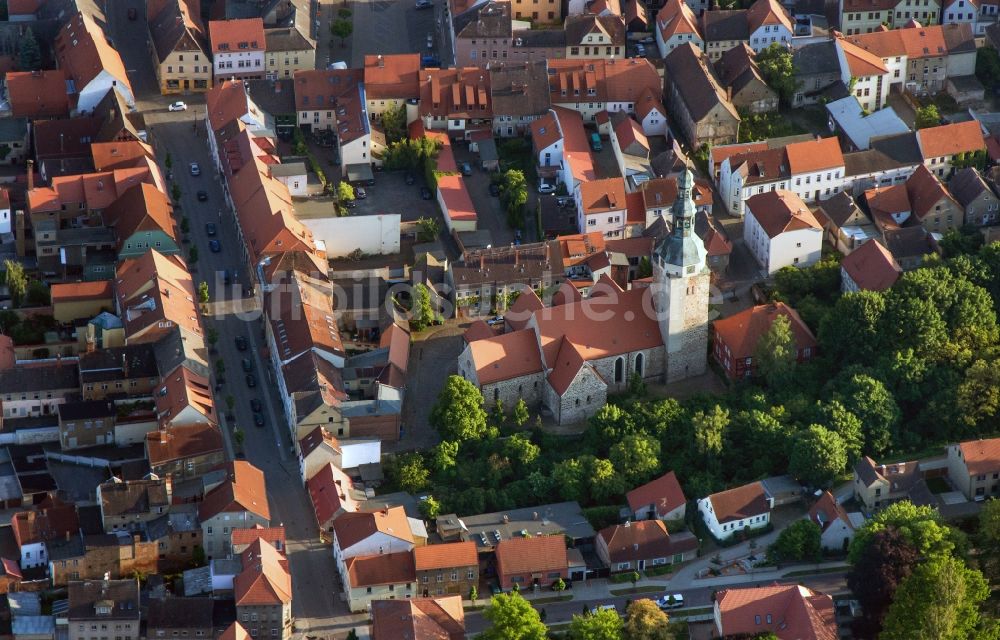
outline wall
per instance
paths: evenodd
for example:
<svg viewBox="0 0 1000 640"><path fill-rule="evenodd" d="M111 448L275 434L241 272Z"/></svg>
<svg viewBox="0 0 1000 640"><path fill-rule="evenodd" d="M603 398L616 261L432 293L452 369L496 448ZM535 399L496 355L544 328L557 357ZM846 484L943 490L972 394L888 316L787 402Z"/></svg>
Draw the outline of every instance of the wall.
<svg viewBox="0 0 1000 640"><path fill-rule="evenodd" d="M707 527L714 537L720 540L724 540L730 537L735 533L747 527L754 529L765 527L769 523L770 511L760 516L756 516L737 521L729 522L722 525L717 521L709 498L703 498L698 500L698 508L699 512L703 517ZM756 518L761 518L755 522Z"/></svg>
<svg viewBox="0 0 1000 640"><path fill-rule="evenodd" d="M200 51L188 50L190 51L172 51L163 62L159 63L157 55L153 53L153 63L159 82L161 94L166 95L179 93L204 92L212 87L212 67L210 58Z"/></svg>
<svg viewBox="0 0 1000 640"><path fill-rule="evenodd" d="M341 441L340 444L342 454L341 465L341 469L352 469L362 464L379 463L381 459L381 443L378 439L369 441L359 441L355 442L347 441Z"/></svg>
<svg viewBox="0 0 1000 640"><path fill-rule="evenodd" d="M543 372L535 373L484 385L480 388L488 406L492 406L498 398L506 410L511 411L521 397L530 406L536 406L541 400L542 387L545 383L545 376Z"/></svg>
<svg viewBox="0 0 1000 640"><path fill-rule="evenodd" d="M217 53L214 57L214 76L217 82L221 80L232 78L249 79L258 79L263 78L265 70L264 65L264 50L259 51L240 51L225 53ZM240 62L244 63L244 67L239 67Z"/></svg>
<svg viewBox="0 0 1000 640"><path fill-rule="evenodd" d="M325 243L328 257L332 258L343 257L358 249L368 255L388 255L398 253L400 249L400 214L376 214L378 215L318 218L299 218L311 230L316 240Z"/></svg>
<svg viewBox="0 0 1000 640"><path fill-rule="evenodd" d="M269 79L281 79L292 78L295 70L310 70L316 68L315 59L315 49L310 49L291 51L269 51L265 53L266 75Z"/></svg>
<svg viewBox="0 0 1000 640"><path fill-rule="evenodd" d="M236 512L232 513L224 512L202 522L202 529L206 555L210 558L222 558L227 556L230 548L231 534L231 529L247 529L259 524L263 527L267 527L271 524L267 520L249 512Z"/></svg>

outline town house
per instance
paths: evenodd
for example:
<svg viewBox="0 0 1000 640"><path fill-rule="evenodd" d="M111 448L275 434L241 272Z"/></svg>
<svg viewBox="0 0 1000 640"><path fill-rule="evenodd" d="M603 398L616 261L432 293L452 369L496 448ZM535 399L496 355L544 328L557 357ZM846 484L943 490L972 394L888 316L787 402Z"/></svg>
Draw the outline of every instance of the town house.
<svg viewBox="0 0 1000 640"><path fill-rule="evenodd" d="M947 447L948 479L967 499L980 502L989 497L997 497L1000 493L1000 438L974 440L950 445Z"/></svg>
<svg viewBox="0 0 1000 640"><path fill-rule="evenodd" d="M565 538L559 534L552 536L522 537L503 538L497 542L495 552L497 577L500 589L505 591L513 589L516 584L520 590L528 590L536 586L544 588L561 579L568 579L568 563Z"/></svg>
<svg viewBox="0 0 1000 640"><path fill-rule="evenodd" d="M292 633L292 580L285 555L267 541L258 538L241 553L242 569L233 579L233 595L236 607L237 620L248 629L252 638L277 638L281 640L288 640Z"/></svg>
<svg viewBox="0 0 1000 640"><path fill-rule="evenodd" d="M140 628L140 597L139 582L135 577L130 579L71 581L68 586L68 610L66 614L68 635L69 640L137 640L141 637Z"/></svg>
<svg viewBox="0 0 1000 640"><path fill-rule="evenodd" d="M795 310L782 302L778 301L769 304L759 305L713 322L713 341L712 354L717 363L722 367L731 380L753 377L757 345L762 336L768 331L778 317L785 317L789 322L796 349L796 362L803 363L817 355L818 343L814 335Z"/></svg>
<svg viewBox="0 0 1000 640"><path fill-rule="evenodd" d="M767 495L761 482L756 482L720 492L698 500L698 509L710 533L719 540L725 540L747 529L757 529L766 527L770 521L770 513L774 499Z"/></svg>
<svg viewBox="0 0 1000 640"><path fill-rule="evenodd" d="M671 535L663 521L652 519L610 526L600 531L595 541L596 553L603 563L614 573L629 571L643 571L657 567L676 564L693 559L696 555L698 548L698 540L691 532L684 532Z"/></svg>
<svg viewBox="0 0 1000 640"><path fill-rule="evenodd" d="M167 0L155 15L147 14L152 58L161 95L192 92L204 92L212 87L213 67L208 51L208 43L200 16L192 15L187 0ZM151 4L147 11L153 11L157 5Z"/></svg>
<svg viewBox="0 0 1000 640"><path fill-rule="evenodd" d="M161 478L151 475L144 479L124 481L116 477L97 486L96 493L101 512L102 523L106 533L121 531L132 531L142 529L146 523L161 516L169 511L171 502L173 485L170 477Z"/></svg>
<svg viewBox="0 0 1000 640"><path fill-rule="evenodd" d="M213 61L213 74L217 84L226 80L235 79L243 80L264 78L266 70L265 64L266 40L262 19L258 18L246 18L230 20L210 20L208 29Z"/></svg>
<svg viewBox="0 0 1000 640"><path fill-rule="evenodd" d="M992 239L992 235L987 228L997 225L1000 221L1000 199L982 177L975 167L967 167L958 171L948 183L948 187L953 197L965 210L964 224L979 227L989 243Z"/></svg>
<svg viewBox="0 0 1000 640"><path fill-rule="evenodd" d="M414 548L413 553L415 566L417 587L420 595L426 597L458 594L464 598L469 597L470 590L475 586L478 590L479 576L479 561L475 543L470 541L426 545Z"/></svg>
<svg viewBox="0 0 1000 640"><path fill-rule="evenodd" d="M674 472L670 471L666 474L628 492L626 496L632 519L639 521L650 519L655 519L667 521L684 521L687 501Z"/></svg>
<svg viewBox="0 0 1000 640"><path fill-rule="evenodd" d="M819 261L822 251L823 229L811 211L798 195L790 191L780 189L752 196L746 203L747 214L744 225L744 241L766 274L773 274L785 266L807 267Z"/></svg>
<svg viewBox="0 0 1000 640"><path fill-rule="evenodd" d="M678 46L665 57L664 92L667 110L673 115L681 130L679 134L694 148L707 144L712 147L737 142L740 117L727 92L721 85L712 68L707 57L697 45L689 42Z"/></svg>
<svg viewBox="0 0 1000 640"><path fill-rule="evenodd" d="M207 492L199 508L199 518L202 528L205 552L209 558L224 558L230 553L231 530L252 528L258 525L265 527L269 526L270 516L264 476L260 470L243 460L228 462L225 468L225 478L221 483Z"/></svg>
<svg viewBox="0 0 1000 640"><path fill-rule="evenodd" d="M865 290L874 291L884 291L892 287L902 274L902 269L890 252L879 239L871 239L844 257L841 262L841 290L846 293Z"/></svg>

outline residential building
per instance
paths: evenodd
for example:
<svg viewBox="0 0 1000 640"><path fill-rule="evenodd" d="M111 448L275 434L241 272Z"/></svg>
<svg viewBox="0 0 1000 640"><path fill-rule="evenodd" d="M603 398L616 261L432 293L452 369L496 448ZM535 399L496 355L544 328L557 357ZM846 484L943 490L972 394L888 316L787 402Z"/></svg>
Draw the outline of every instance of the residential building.
<svg viewBox="0 0 1000 640"><path fill-rule="evenodd" d="M535 587L546 588L559 579L568 579L568 560L566 550L566 542L564 536L541 536L537 537L519 537L505 538L498 541L495 548L497 579L500 589L505 591L513 589L516 584L520 590L527 590Z"/></svg>
<svg viewBox="0 0 1000 640"><path fill-rule="evenodd" d="M335 519L345 513L353 513L359 510L360 501L355 494L351 478L333 463L329 462L317 470L313 476L306 482L306 488L312 503L318 525L321 532L332 532Z"/></svg>
<svg viewBox="0 0 1000 640"><path fill-rule="evenodd" d="M935 25L940 21L941 9L941 3L936 0L922 3L918 0L898 0L893 11L889 26L905 28L914 21L920 25L929 26Z"/></svg>
<svg viewBox="0 0 1000 640"><path fill-rule="evenodd" d="M699 30L697 17L685 0L667 0L656 15L655 33L656 43L661 57L665 58L672 50L685 43L692 43L701 50L705 50L705 44Z"/></svg>
<svg viewBox="0 0 1000 640"><path fill-rule="evenodd" d="M20 552L19 564L22 569L47 566L49 561L48 546L79 533L80 523L75 505L57 501L47 500L35 510L14 513L11 519L11 525L15 540Z"/></svg>
<svg viewBox="0 0 1000 640"><path fill-rule="evenodd" d="M64 118L70 115L70 95L67 88L67 77L65 69L55 69L51 70L27 71L20 72L11 71L6 74L5 79L6 90L5 96L10 106L11 115L16 118L26 118L32 121L50 118Z"/></svg>
<svg viewBox="0 0 1000 640"><path fill-rule="evenodd" d="M868 512L875 511L897 501L910 498L910 492L923 481L917 462L913 461L879 465L867 455L855 464L853 486L855 500Z"/></svg>
<svg viewBox="0 0 1000 640"><path fill-rule="evenodd" d="M558 263L559 257L548 241L517 246L470 250L466 251L463 259L450 263L446 279L454 289L454 298L459 313L472 313L474 308L488 303L495 297L504 298L519 290L526 294L528 289L541 291L560 284L565 276L565 270Z"/></svg>
<svg viewBox="0 0 1000 640"><path fill-rule="evenodd" d="M479 565L476 544L470 541L426 545L414 548L413 552L417 586L420 595L426 597L430 596L459 595L466 598L474 586L478 589L479 577Z"/></svg>
<svg viewBox="0 0 1000 640"><path fill-rule="evenodd" d="M878 239L872 239L852 251L841 260L841 288L844 293L866 290L871 291L884 291L891 288L902 274L902 269L890 252Z"/></svg>
<svg viewBox="0 0 1000 640"><path fill-rule="evenodd" d="M941 255L941 251L934 236L923 226L912 226L896 229L888 229L883 232L883 239L887 248L905 272L919 268L923 263L926 256L933 254Z"/></svg>
<svg viewBox="0 0 1000 640"><path fill-rule="evenodd" d="M647 88L639 98L635 105L635 117L641 125L643 133L647 136L661 135L666 136L668 132L667 117L667 112L661 100L662 91L656 91Z"/></svg>
<svg viewBox="0 0 1000 640"><path fill-rule="evenodd" d="M364 464L378 464L381 459L381 441L376 439L339 439L328 432L321 424L316 427L298 442L300 471L304 482L308 481L322 468L331 463L339 469L348 470L355 469Z"/></svg>
<svg viewBox="0 0 1000 640"><path fill-rule="evenodd" d="M967 167L958 171L951 179L948 184L949 190L953 197L965 211L964 224L979 227L990 227L1000 223L1000 199L982 177L975 167ZM984 228L984 236L988 233Z"/></svg>
<svg viewBox="0 0 1000 640"><path fill-rule="evenodd" d="M348 607L351 612L363 612L369 610L376 600L408 599L415 595L416 575L414 565L413 553L409 551L397 551L373 555L357 556L348 558L341 573L343 590L347 600Z"/></svg>
<svg viewBox="0 0 1000 640"><path fill-rule="evenodd" d="M869 150L852 152L844 154L845 171L842 189L856 197L862 195L866 190L876 186L887 186L904 182L923 161L915 133L910 133L871 138Z"/></svg>
<svg viewBox="0 0 1000 640"><path fill-rule="evenodd" d="M706 54L712 62L717 61L727 50L746 42L755 52L759 52L772 44L789 45L792 41L794 29L786 10L775 0L756 0L747 10L718 10L706 11L701 14L701 33L704 38Z"/></svg>
<svg viewBox="0 0 1000 640"><path fill-rule="evenodd" d="M82 353L79 357L79 386L84 401L101 400L119 394L125 394L133 396L150 396L160 381L152 344L147 343L99 349ZM91 315L87 313L83 317Z"/></svg>
<svg viewBox="0 0 1000 640"><path fill-rule="evenodd" d="M878 30L884 25L892 25L897 0L844 0L841 6L840 17L841 32L847 35L870 33Z"/></svg>
<svg viewBox="0 0 1000 640"><path fill-rule="evenodd" d="M605 178L581 183L574 193L577 210L577 228L587 232L599 231L607 238L622 238L625 225L627 204L626 200L625 181L621 178Z"/></svg>
<svg viewBox="0 0 1000 640"><path fill-rule="evenodd" d="M0 162L12 166L23 164L28 154L30 143L30 130L28 118L8 117L0 121L0 145L9 150L7 154ZM4 189L0 198L0 233L11 233L13 220L10 208L9 194Z"/></svg>
<svg viewBox="0 0 1000 640"><path fill-rule="evenodd" d="M265 48L265 78L273 80L291 78L297 70L312 70L316 68L315 56L316 42L309 37L307 33L300 31L296 24L285 27L268 28L264 30Z"/></svg>
<svg viewBox="0 0 1000 640"><path fill-rule="evenodd" d="M821 547L825 550L833 552L846 552L857 529L861 527L864 522L864 516L859 512L848 513L832 494L828 491L824 491L818 501L809 508L809 519L821 529Z"/></svg>
<svg viewBox="0 0 1000 640"><path fill-rule="evenodd" d="M144 441L147 459L149 463L151 472L161 477L169 477L179 481L200 477L225 463L225 451L223 438L218 426L210 423L195 423L187 425L174 426L168 429L158 429L147 433Z"/></svg>
<svg viewBox="0 0 1000 640"><path fill-rule="evenodd" d="M454 69L425 69L421 71L419 113L425 130L444 130L450 138L464 139L467 132L489 126L493 116L491 96L488 83L490 75L478 67L465 67Z"/></svg>
<svg viewBox="0 0 1000 640"><path fill-rule="evenodd" d="M668 521L684 521L687 501L674 472L670 471L664 475L630 491L626 495L627 500L632 519L639 521L654 519Z"/></svg>
<svg viewBox="0 0 1000 640"><path fill-rule="evenodd" d="M243 460L228 462L224 468L226 476L222 483L208 491L199 508L199 518L202 528L205 552L209 558L217 558L226 557L230 550L231 530L252 528L258 525L265 527L269 526L270 514L267 497L264 475L260 470Z"/></svg>
<svg viewBox="0 0 1000 640"><path fill-rule="evenodd" d="M251 638L266 637L288 640L292 633L292 585L287 558L267 541L259 538L241 553L242 569L233 580L233 592L238 621L249 629Z"/></svg>
<svg viewBox="0 0 1000 640"><path fill-rule="evenodd" d="M100 580L106 576L115 580L133 576L137 573L147 574L158 570L157 543L147 539L140 532L131 535L113 534L82 535L78 532L67 539L52 543L50 550L49 573L53 586L63 587L76 580Z"/></svg>
<svg viewBox="0 0 1000 640"><path fill-rule="evenodd" d="M59 419L59 437L61 449L67 451L114 443L116 409L111 402L106 400L84 400L60 404L57 408Z"/></svg>
<svg viewBox="0 0 1000 640"><path fill-rule="evenodd" d="M204 27L198 15L192 15L188 0L167 0L157 14L148 16L149 41L153 64L161 94L167 95L177 93L204 92L212 87L213 71Z"/></svg>
<svg viewBox="0 0 1000 640"><path fill-rule="evenodd" d="M212 396L211 383L205 370L201 367L190 368L180 364L173 370L164 375L162 386L158 389L154 398L157 419L160 428L164 429L190 425L213 425L218 422Z"/></svg>
<svg viewBox="0 0 1000 640"><path fill-rule="evenodd" d="M213 62L213 73L216 84L228 79L264 79L267 69L265 63L266 39L262 20L258 17L232 20L214 20L209 22L208 30Z"/></svg>
<svg viewBox="0 0 1000 640"><path fill-rule="evenodd" d="M420 53L409 54L367 55L364 60L364 81L368 115L375 121L379 120L383 112L390 108L403 108L408 101L417 102L420 97Z"/></svg>
<svg viewBox="0 0 1000 640"><path fill-rule="evenodd" d="M166 194L153 185L143 182L128 188L109 206L104 210L103 218L106 225L114 230L117 243L118 259L122 261L141 257L148 249L155 249L163 255L176 255L180 253L180 242L178 230L175 225L173 215L173 207Z"/></svg>
<svg viewBox="0 0 1000 640"><path fill-rule="evenodd" d="M826 41L807 43L793 49L793 77L797 86L792 99L792 107L799 107L819 103L824 92L841 80L841 70L836 41L827 39Z"/></svg>
<svg viewBox="0 0 1000 640"><path fill-rule="evenodd" d="M767 495L761 482L755 482L714 494L698 500L698 509L710 533L719 540L725 540L742 531L764 528L769 524L773 499Z"/></svg>
<svg viewBox="0 0 1000 640"><path fill-rule="evenodd" d="M376 600L371 603L371 640L393 640L410 637L415 638L422 637L437 638L441 640L465 640L465 616L462 602L464 595L451 595L431 598L416 598L404 600Z"/></svg>
<svg viewBox="0 0 1000 640"><path fill-rule="evenodd" d="M64 70L75 91L75 114L92 113L108 92L116 90L130 107L136 102L121 56L109 43L103 30L90 15L80 12L71 18L59 31L54 44L55 57L60 69ZM55 95L60 97L61 89Z"/></svg>
<svg viewBox="0 0 1000 640"><path fill-rule="evenodd" d="M164 638L211 638L215 635L213 621L213 599L208 597L174 597L150 598L146 615L146 637L150 640Z"/></svg>
<svg viewBox="0 0 1000 640"><path fill-rule="evenodd" d="M836 249L844 255L848 254L879 235L875 226L869 217L862 212L853 198L845 191L841 191L820 203L813 213L824 229L826 239Z"/></svg>
<svg viewBox="0 0 1000 640"><path fill-rule="evenodd" d="M196 504L175 505L171 506L168 514L147 524L146 531L148 539L156 543L157 565L159 572L177 571L189 567L202 557L204 552L203 532L197 519L198 508Z"/></svg>
<svg viewBox="0 0 1000 640"><path fill-rule="evenodd" d="M941 23L945 25L949 24L964 23L970 24L976 37L984 36L988 27L998 22L998 3L994 0L943 0Z"/></svg>
<svg viewBox="0 0 1000 640"><path fill-rule="evenodd" d="M163 515L169 510L172 496L172 481L169 477L161 479L151 474L144 479L124 481L116 477L96 487L97 501L100 507L103 526L106 533L121 531L131 531L143 528L146 523Z"/></svg>
<svg viewBox="0 0 1000 640"><path fill-rule="evenodd" d="M299 126L308 131L333 130L337 132L336 141L343 169L347 173L354 165L362 165L370 170L373 155L376 151L368 115L362 70L357 69L297 70L294 75L294 83Z"/></svg>
<svg viewBox="0 0 1000 640"><path fill-rule="evenodd" d="M400 552L410 552L414 547L414 538L405 512L402 507L391 507L380 511L365 513L360 512L346 513L335 519L333 527L333 554L339 568L346 569L346 561L351 558Z"/></svg>
<svg viewBox="0 0 1000 640"><path fill-rule="evenodd" d="M282 554L286 554L287 546L286 532L284 526L268 527L257 526L247 529L234 529L231 533L232 554L241 554L254 543L258 540L266 541Z"/></svg>
<svg viewBox="0 0 1000 640"><path fill-rule="evenodd" d="M583 14L567 16L564 25L566 40L566 59L624 59L626 54L626 28L622 17L618 15L604 15Z"/></svg>
<svg viewBox="0 0 1000 640"><path fill-rule="evenodd" d="M800 585L774 585L774 586L725 589L718 592L714 604L714 617L716 632L721 636L753 635L770 632L780 640L788 640L810 638L838 638L838 632L833 600L829 595L820 593Z"/></svg>
<svg viewBox="0 0 1000 640"><path fill-rule="evenodd" d="M489 0L474 5L463 12L456 12L452 25L455 60L455 66L459 68L479 66L484 67L493 62L501 62L509 59L513 38L511 3L506 1Z"/></svg>
<svg viewBox="0 0 1000 640"><path fill-rule="evenodd" d="M2 406L4 419L47 416L52 416L55 423L59 405L78 395L80 391L78 365L74 362L63 363L62 358L56 358L56 362L32 363L16 365L12 368L0 370L0 402Z"/></svg>
<svg viewBox="0 0 1000 640"><path fill-rule="evenodd" d="M549 92L546 61L533 61L521 63L510 62L490 66L488 71L493 113L493 133L501 137L524 136L529 130L532 122L549 113Z"/></svg>
<svg viewBox="0 0 1000 640"><path fill-rule="evenodd" d="M556 536L565 538L574 548L593 544L596 533L588 521L584 518L579 504L575 502L564 502L484 514L465 516L460 519L454 514L439 515L435 522L438 534L443 541L468 541L475 542L479 555L493 553L500 540L522 537L522 532L527 530L532 537ZM571 575L571 579L582 578L582 573L575 577Z"/></svg>
<svg viewBox="0 0 1000 640"><path fill-rule="evenodd" d="M611 112L622 111L634 116L637 102L649 91L659 96L662 88L662 79L651 63L642 57L623 60L597 58L585 60L550 60L548 64L550 99L551 104L578 112L585 121L595 122L599 111Z"/></svg>
<svg viewBox="0 0 1000 640"><path fill-rule="evenodd" d="M850 95L826 104L829 117L846 149L850 151L868 149L872 138L906 133L911 131L891 106L887 106L873 113L866 113L856 96Z"/></svg>
<svg viewBox="0 0 1000 640"><path fill-rule="evenodd" d="M808 267L820 260L824 230L807 206L797 194L786 190L775 190L752 196L746 203L747 212L744 229L744 241L763 270L769 275L787 266Z"/></svg>
<svg viewBox="0 0 1000 640"><path fill-rule="evenodd" d="M762 336L768 331L778 317L785 317L789 322L794 342L797 362L806 362L817 354L818 343L814 335L794 309L779 301L763 305L758 305L722 319L713 321L713 341L712 354L717 363L723 368L729 378L735 380L752 377L754 370L757 345Z"/></svg>
<svg viewBox="0 0 1000 640"><path fill-rule="evenodd" d="M664 90L668 109L681 129L680 134L694 149L706 143L711 146L733 143L737 141L740 119L738 112L717 78L706 57L695 44L685 43L677 47L665 57Z"/></svg>
<svg viewBox="0 0 1000 640"><path fill-rule="evenodd" d="M768 86L756 63L754 51L744 43L725 51L715 64L715 69L721 85L726 87L728 98L736 108L751 113L764 113L778 110L778 94Z"/></svg>
<svg viewBox="0 0 1000 640"><path fill-rule="evenodd" d="M948 477L954 487L964 495L966 499L981 502L987 498L1000 496L1000 438L974 440L950 445L947 449Z"/></svg>
<svg viewBox="0 0 1000 640"><path fill-rule="evenodd" d="M140 595L138 579L133 579L71 581L68 586L68 598L67 627L69 640L111 640L116 637L122 640L140 640Z"/></svg>
<svg viewBox="0 0 1000 640"><path fill-rule="evenodd" d="M916 132L916 139L926 167L941 179L949 178L953 170L953 163L961 158L985 151L986 145L981 126L977 120L961 122L922 129Z"/></svg>
<svg viewBox="0 0 1000 640"><path fill-rule="evenodd" d="M165 256L153 247L140 257L123 261L117 268L115 284L116 296L116 308L125 325L125 333L128 343L155 342L170 332L175 325L188 332L198 336L202 335L195 298L196 294L193 281L185 263L179 256Z"/></svg>
<svg viewBox="0 0 1000 640"><path fill-rule="evenodd" d="M693 559L698 552L698 540L692 533L686 532L670 535L664 521L653 519L608 526L599 532L595 541L596 554L605 566L608 566L613 574L627 571L643 571L661 566L674 565Z"/></svg>
<svg viewBox="0 0 1000 640"><path fill-rule="evenodd" d="M964 212L962 207L951 195L937 177L923 164L902 184L894 185L883 189L876 187L865 192L865 197L874 222L882 232L897 229L903 226L921 225L930 232L943 234L950 229L958 229L964 222Z"/></svg>
<svg viewBox="0 0 1000 640"><path fill-rule="evenodd" d="M112 283L108 280L91 282L54 283L50 285L50 298L52 306L52 316L61 323L71 323L75 320L92 319L104 311L112 309L114 297Z"/></svg>

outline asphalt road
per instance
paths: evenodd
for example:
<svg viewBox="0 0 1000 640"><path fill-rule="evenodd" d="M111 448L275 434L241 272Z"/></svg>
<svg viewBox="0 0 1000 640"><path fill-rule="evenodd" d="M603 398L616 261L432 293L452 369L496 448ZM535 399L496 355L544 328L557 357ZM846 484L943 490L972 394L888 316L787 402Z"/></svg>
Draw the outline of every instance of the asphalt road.
<svg viewBox="0 0 1000 640"><path fill-rule="evenodd" d="M574 615L580 614L585 605L588 609L594 606L605 604L614 604L619 612L624 613L627 601L645 597L654 598L660 594L651 593L605 599L589 600L575 600L551 603L542 605L537 608L546 610L546 623L551 625L570 621ZM775 581L782 584L801 584L825 593L833 595L846 591L846 572L838 572L803 576ZM712 593L724 588L719 586L677 590L666 586L663 592L680 593L684 596L686 608L698 608L712 606ZM466 630L468 634L480 633L488 627L480 611L466 613ZM750 586L748 583L736 586ZM627 584L619 587L627 588Z"/></svg>

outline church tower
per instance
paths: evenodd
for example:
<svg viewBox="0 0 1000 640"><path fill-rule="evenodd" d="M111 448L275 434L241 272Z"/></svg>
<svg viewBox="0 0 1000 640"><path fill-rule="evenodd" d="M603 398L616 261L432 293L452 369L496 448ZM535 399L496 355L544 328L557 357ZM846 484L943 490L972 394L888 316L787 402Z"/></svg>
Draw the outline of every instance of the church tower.
<svg viewBox="0 0 1000 640"><path fill-rule="evenodd" d="M705 373L707 363L708 321L710 274L706 261L707 252L701 239L694 233L695 207L692 197L693 175L687 168L679 178L677 198L671 209L673 224L672 232L655 246L652 258L654 274L654 303L666 354L665 381L670 382Z"/></svg>

